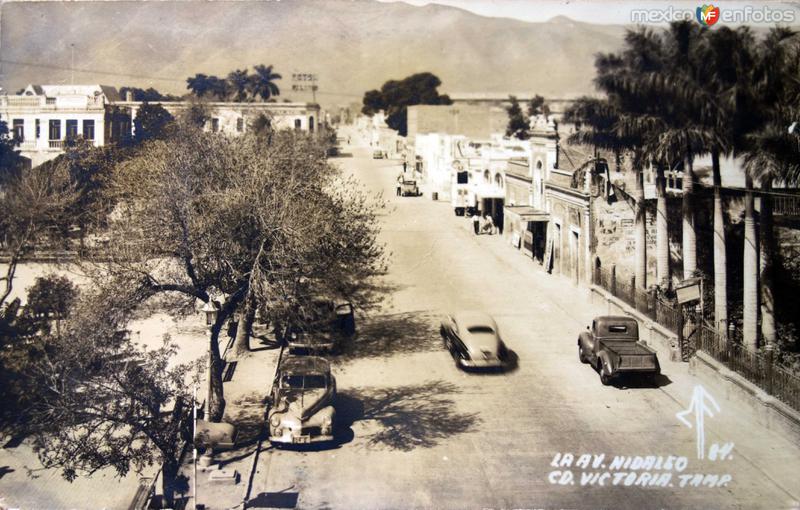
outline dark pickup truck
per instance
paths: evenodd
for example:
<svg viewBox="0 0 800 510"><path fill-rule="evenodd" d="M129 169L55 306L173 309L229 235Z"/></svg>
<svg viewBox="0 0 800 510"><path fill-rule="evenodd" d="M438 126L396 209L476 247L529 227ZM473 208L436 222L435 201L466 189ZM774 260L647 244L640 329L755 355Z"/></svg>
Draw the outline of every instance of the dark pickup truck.
<svg viewBox="0 0 800 510"><path fill-rule="evenodd" d="M607 385L616 377L626 374L636 374L648 376L653 383L660 372L660 366L655 351L643 343L639 341L638 324L634 318L623 316L599 316L594 319L591 328L587 327L587 331L580 333L578 340L579 359L583 363L589 363L598 370L602 384Z"/></svg>

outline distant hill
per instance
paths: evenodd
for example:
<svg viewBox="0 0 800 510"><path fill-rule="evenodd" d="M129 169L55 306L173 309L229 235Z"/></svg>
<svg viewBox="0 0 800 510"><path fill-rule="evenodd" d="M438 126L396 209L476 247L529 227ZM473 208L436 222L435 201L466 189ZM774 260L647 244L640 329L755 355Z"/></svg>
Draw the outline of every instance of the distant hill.
<svg viewBox="0 0 800 510"><path fill-rule="evenodd" d="M235 68L272 63L281 75L281 99L309 100L310 94L291 92L292 72L316 73L319 78L318 101L325 105L358 102L366 89L379 87L385 80L427 70L443 79L442 91L475 92L529 91L547 96L567 97L592 92L594 53L617 50L621 45L625 27L580 23L560 16L542 24L483 17L456 8L437 5L419 7L401 3L340 0L295 0L255 2L43 2L3 3L0 30L0 87L13 92L28 83L70 83L71 47L74 43L74 82L154 87L164 93L185 94L185 78L198 72L222 75Z"/></svg>

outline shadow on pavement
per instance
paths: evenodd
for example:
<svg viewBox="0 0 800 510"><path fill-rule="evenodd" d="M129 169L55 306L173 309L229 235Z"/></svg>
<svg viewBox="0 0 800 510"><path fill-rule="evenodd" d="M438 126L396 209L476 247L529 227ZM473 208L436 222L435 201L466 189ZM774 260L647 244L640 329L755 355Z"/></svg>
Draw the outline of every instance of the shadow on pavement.
<svg viewBox="0 0 800 510"><path fill-rule="evenodd" d="M655 377L647 376L626 375L618 378L612 381L612 386L619 389L661 388L672 383L671 379L661 373Z"/></svg>
<svg viewBox="0 0 800 510"><path fill-rule="evenodd" d="M359 324L357 336L343 343L341 355L338 356L339 360L346 362L360 358L379 357L387 357L398 354L407 354L433 351L440 348L439 336L438 332L440 316L427 311L418 311L374 316L366 318Z"/></svg>
<svg viewBox="0 0 800 510"><path fill-rule="evenodd" d="M339 395L337 414L339 423L344 426L349 426L359 421L374 421L377 430L364 436L369 446L394 450L409 451L418 448L431 448L455 435L471 431L477 426L480 420L477 413L458 413L454 400L447 396L458 392L459 388L451 383L439 380L416 385L411 385L392 388L377 388L355 389Z"/></svg>
<svg viewBox="0 0 800 510"><path fill-rule="evenodd" d="M0 479L1 479L7 474L11 473L15 471L15 469L11 468L10 467L6 465L7 466L0 466Z"/></svg>
<svg viewBox="0 0 800 510"><path fill-rule="evenodd" d="M237 435L235 447L230 450L215 453L215 460L223 466L240 460L250 455L257 446L257 442L264 432L265 405L264 400L265 393L253 392L240 396L226 405L226 414L223 421L230 423L236 427Z"/></svg>
<svg viewBox="0 0 800 510"><path fill-rule="evenodd" d="M288 490L294 487L289 487L283 491L270 493L266 492L262 492L247 502L247 508L273 508L290 509L297 508L299 493L297 492L288 492Z"/></svg>

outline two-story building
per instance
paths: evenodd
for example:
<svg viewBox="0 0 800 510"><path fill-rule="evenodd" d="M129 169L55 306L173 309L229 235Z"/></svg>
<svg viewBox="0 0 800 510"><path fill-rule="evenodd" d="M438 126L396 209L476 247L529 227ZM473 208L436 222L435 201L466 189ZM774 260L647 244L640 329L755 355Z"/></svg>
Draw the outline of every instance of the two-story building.
<svg viewBox="0 0 800 510"><path fill-rule="evenodd" d="M31 85L23 89L20 94L0 95L0 121L6 122L13 138L17 141L20 155L35 166L52 159L64 152L65 145L72 139L82 138L99 147L129 139L134 133L134 120L143 103L129 97L122 101L115 87L101 85ZM308 103L208 102L203 104L211 114L206 130L234 135L245 133L258 117L263 116L268 119L273 129L295 129L313 133L319 130L321 110L319 105ZM173 115L177 115L194 104L187 101L151 102L160 105Z"/></svg>
<svg viewBox="0 0 800 510"><path fill-rule="evenodd" d="M119 99L116 88L100 85L29 85L18 95L0 95L0 120L6 122L13 137L17 142L21 156L35 166L52 159L62 153L66 142L81 137L97 146L114 143L130 136L131 126L130 113L125 107L114 103Z"/></svg>

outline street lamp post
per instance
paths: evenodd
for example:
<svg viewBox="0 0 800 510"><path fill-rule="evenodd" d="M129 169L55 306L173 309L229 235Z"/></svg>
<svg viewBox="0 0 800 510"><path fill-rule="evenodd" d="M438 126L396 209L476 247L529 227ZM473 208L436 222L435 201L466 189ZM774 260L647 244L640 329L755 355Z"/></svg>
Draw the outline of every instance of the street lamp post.
<svg viewBox="0 0 800 510"><path fill-rule="evenodd" d="M209 337L209 342L213 341L212 334L212 329L217 319L219 311L216 303L212 300L204 304L203 309L202 309L206 316L206 324ZM209 346L209 353L207 377L207 383L206 412L205 419L207 419L211 412L211 402L213 393L212 380L212 376L213 366L211 356L211 350Z"/></svg>

